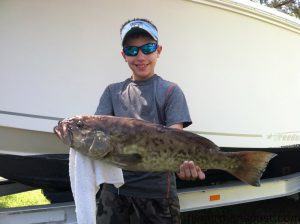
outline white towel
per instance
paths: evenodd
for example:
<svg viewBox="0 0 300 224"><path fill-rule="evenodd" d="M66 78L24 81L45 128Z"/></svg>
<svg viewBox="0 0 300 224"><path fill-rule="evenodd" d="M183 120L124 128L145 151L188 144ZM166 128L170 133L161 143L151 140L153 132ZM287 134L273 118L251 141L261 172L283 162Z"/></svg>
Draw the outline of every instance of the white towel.
<svg viewBox="0 0 300 224"><path fill-rule="evenodd" d="M96 194L99 189L99 185L103 183L107 183L114 184L118 188L124 184L123 174L121 169L112 165L106 163L99 160L94 160L70 148L69 161L69 171L71 186L76 208L76 215L78 224L96 224Z"/></svg>

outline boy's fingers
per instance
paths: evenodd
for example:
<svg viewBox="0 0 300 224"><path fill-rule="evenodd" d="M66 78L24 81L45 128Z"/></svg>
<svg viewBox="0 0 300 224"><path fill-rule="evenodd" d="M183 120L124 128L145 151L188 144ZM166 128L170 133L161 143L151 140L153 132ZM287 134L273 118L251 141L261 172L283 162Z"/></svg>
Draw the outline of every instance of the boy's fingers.
<svg viewBox="0 0 300 224"><path fill-rule="evenodd" d="M193 161L184 161L180 166L179 172L177 172L177 174L180 179L187 180L196 180L198 177L200 180L204 180L205 179L205 175L199 166L196 166Z"/></svg>
<svg viewBox="0 0 300 224"><path fill-rule="evenodd" d="M201 170L199 166L196 166L197 174L197 175L200 180L204 180L205 178L205 173Z"/></svg>
<svg viewBox="0 0 300 224"><path fill-rule="evenodd" d="M178 177L182 179L185 178L184 165L185 164L181 164L180 167L179 172L177 172Z"/></svg>
<svg viewBox="0 0 300 224"><path fill-rule="evenodd" d="M184 163L184 175L187 180L190 180L192 176L189 163L190 162L186 161Z"/></svg>
<svg viewBox="0 0 300 224"><path fill-rule="evenodd" d="M191 175L190 178L194 180L197 179L198 175L198 173L195 165L193 161L189 161L189 170Z"/></svg>

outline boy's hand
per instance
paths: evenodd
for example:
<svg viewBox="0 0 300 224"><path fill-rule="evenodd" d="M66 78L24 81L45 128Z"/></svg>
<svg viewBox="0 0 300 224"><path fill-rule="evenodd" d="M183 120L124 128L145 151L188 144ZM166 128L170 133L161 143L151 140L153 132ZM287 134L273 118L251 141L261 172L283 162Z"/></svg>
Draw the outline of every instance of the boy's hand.
<svg viewBox="0 0 300 224"><path fill-rule="evenodd" d="M199 178L200 180L204 180L205 179L205 175L198 165L197 167L193 161L184 161L183 164L180 165L180 171L176 173L178 177L183 180L195 180ZM178 123L178 124L171 125L170 128L180 129L181 130L183 129L183 125L182 123Z"/></svg>
<svg viewBox="0 0 300 224"><path fill-rule="evenodd" d="M180 170L177 174L178 177L183 180L195 180L199 178L200 180L204 180L205 179L205 175L201 169L200 168L200 167L195 165L193 161L184 161L184 163L180 165Z"/></svg>

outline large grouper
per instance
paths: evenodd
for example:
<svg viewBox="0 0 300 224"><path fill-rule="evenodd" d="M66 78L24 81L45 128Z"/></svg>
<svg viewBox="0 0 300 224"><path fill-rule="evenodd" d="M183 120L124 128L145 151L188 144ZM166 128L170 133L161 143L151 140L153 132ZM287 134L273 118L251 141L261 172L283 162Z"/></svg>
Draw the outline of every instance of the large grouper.
<svg viewBox="0 0 300 224"><path fill-rule="evenodd" d="M268 163L276 154L268 152L258 151L222 152L217 145L208 139L188 131L180 130L149 122L137 119L111 116L102 116L92 115L90 116L77 116L59 121L54 130L56 134L65 144L78 151L92 158L101 160L115 165L123 169L133 171L147 171L151 172L162 171L178 171L181 164L185 161L192 161L202 169L216 169L225 171L248 184L255 186L260 186L260 179Z"/></svg>

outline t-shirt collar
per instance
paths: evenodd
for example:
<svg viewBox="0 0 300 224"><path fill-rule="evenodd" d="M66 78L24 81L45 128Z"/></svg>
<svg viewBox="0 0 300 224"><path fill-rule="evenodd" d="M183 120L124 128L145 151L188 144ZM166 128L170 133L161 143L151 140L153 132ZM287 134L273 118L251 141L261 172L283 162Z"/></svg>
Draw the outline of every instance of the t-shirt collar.
<svg viewBox="0 0 300 224"><path fill-rule="evenodd" d="M149 78L150 79L142 80L132 80L132 78L129 78L129 81L134 84L137 85L147 85L153 82L157 76L155 73L154 75Z"/></svg>

